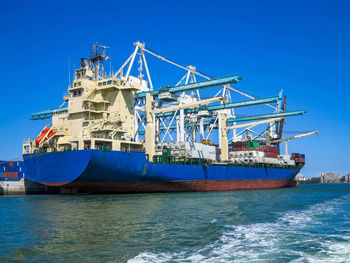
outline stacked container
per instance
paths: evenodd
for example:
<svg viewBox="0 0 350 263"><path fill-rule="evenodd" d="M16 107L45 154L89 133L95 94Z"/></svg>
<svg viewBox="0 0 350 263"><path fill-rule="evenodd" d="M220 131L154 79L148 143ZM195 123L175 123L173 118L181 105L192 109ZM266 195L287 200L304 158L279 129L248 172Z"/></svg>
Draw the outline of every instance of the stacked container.
<svg viewBox="0 0 350 263"><path fill-rule="evenodd" d="M26 178L26 172L23 161L0 161L0 181L18 181L22 179L22 178Z"/></svg>
<svg viewBox="0 0 350 263"><path fill-rule="evenodd" d="M305 164L305 154L296 153L292 153L292 159L297 163L301 163Z"/></svg>
<svg viewBox="0 0 350 263"><path fill-rule="evenodd" d="M238 148L246 147L246 142L244 141L238 141L236 142L232 142L232 147L235 151L236 148Z"/></svg>
<svg viewBox="0 0 350 263"><path fill-rule="evenodd" d="M278 156L278 148L273 146L260 146L259 143L255 142L233 142L232 145L232 150L236 152L245 151L249 151L253 150L255 151L264 152L264 156L270 158L277 158Z"/></svg>
<svg viewBox="0 0 350 263"><path fill-rule="evenodd" d="M255 147L255 150L258 151L264 152L265 156L266 157L273 158L277 158L278 156L278 148L273 146L258 146L260 147Z"/></svg>

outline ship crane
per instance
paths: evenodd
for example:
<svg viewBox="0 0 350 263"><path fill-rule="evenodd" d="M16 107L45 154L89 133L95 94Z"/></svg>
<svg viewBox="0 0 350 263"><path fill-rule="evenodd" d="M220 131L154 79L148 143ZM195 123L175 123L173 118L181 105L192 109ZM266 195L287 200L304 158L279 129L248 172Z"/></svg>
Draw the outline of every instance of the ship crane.
<svg viewBox="0 0 350 263"><path fill-rule="evenodd" d="M147 123L145 133L145 151L148 156L149 160L152 160L154 155L155 149L155 129L154 122L155 114L159 113L163 113L180 110L183 110L187 108L191 108L205 105L221 101L225 102L225 97L216 97L205 100L198 101L169 107L160 109L153 109L154 101L154 97L149 91L146 95L146 104L145 104L147 119Z"/></svg>
<svg viewBox="0 0 350 263"><path fill-rule="evenodd" d="M222 101L225 103L226 102L224 97L216 97L208 99L199 101L173 106L168 107L159 109L154 109L153 112L155 114L163 113L172 112L179 110L197 107L210 104L215 102Z"/></svg>
<svg viewBox="0 0 350 263"><path fill-rule="evenodd" d="M288 152L288 141L295 139L304 137L309 136L315 134L319 135L319 132L317 131L313 131L311 132L305 133L289 137L281 139L273 140L271 142L272 144L276 144L281 142L285 142L285 153L287 156Z"/></svg>
<svg viewBox="0 0 350 263"><path fill-rule="evenodd" d="M221 119L221 135L222 135L220 139L221 151L221 161L228 161L229 151L228 147L227 130L230 129L236 129L246 127L253 127L261 124L278 121L279 121L285 118L281 117L277 118L270 118L266 120L259 121L242 124L238 125L235 125L227 127L227 117L224 113L220 115Z"/></svg>
<svg viewBox="0 0 350 263"><path fill-rule="evenodd" d="M235 129L247 127L253 127L258 125L267 123L272 122L280 121L280 120L284 119L284 117L280 117L278 118L271 118L266 120L254 122L248 123L237 125L235 125L227 127L227 129Z"/></svg>

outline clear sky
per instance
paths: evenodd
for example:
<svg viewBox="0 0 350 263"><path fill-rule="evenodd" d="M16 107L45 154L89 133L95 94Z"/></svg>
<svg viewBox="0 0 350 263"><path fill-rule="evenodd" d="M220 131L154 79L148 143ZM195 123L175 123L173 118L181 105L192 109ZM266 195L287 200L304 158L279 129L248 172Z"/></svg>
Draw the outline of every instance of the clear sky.
<svg viewBox="0 0 350 263"><path fill-rule="evenodd" d="M350 1L249 1L153 1L2 1L0 9L0 49L1 53L0 74L1 78L0 123L0 159L8 159L20 156L23 137L34 138L46 122L29 120L31 113L60 106L68 84L68 64L77 66L80 57L89 56L89 45L95 41L111 47L112 65L117 69L133 50L133 42L142 41L151 49L184 65L196 65L198 70L217 76L238 74L244 78L237 86L241 90L259 97L275 96L282 88L288 97L287 110L305 109L309 112L305 116L288 118L285 130L302 131L319 130L321 135L296 140L289 144L290 151L306 153L307 164L301 173L309 177L316 176L322 171L350 172L350 120L348 104L350 97L349 85L350 61ZM154 81L156 86L174 84L167 81L167 75L162 73ZM161 66L155 66L157 70L162 70Z"/></svg>

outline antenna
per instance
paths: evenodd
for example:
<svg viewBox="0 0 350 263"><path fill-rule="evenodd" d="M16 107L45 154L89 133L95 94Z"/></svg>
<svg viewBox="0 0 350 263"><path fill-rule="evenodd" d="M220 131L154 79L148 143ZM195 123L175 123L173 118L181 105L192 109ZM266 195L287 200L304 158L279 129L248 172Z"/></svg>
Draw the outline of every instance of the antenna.
<svg viewBox="0 0 350 263"><path fill-rule="evenodd" d="M71 83L70 70L70 60L68 57L68 68L69 82L68 86L70 87Z"/></svg>
<svg viewBox="0 0 350 263"><path fill-rule="evenodd" d="M109 61L110 59L110 76L108 77L112 77L112 64L111 59L112 61L111 57L112 59L112 55L110 51Z"/></svg>

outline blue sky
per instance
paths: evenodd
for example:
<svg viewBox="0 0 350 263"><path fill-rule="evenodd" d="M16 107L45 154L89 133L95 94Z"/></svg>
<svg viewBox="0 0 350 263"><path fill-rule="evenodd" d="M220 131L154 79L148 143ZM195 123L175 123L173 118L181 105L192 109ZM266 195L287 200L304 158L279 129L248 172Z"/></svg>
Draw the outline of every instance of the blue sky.
<svg viewBox="0 0 350 263"><path fill-rule="evenodd" d="M216 76L239 74L244 79L236 86L241 90L259 97L275 96L282 88L288 97L287 110L307 109L308 114L288 119L285 129L292 131L320 130L320 137L309 137L294 141L289 145L290 151L303 152L307 155L307 163L302 173L309 177L316 176L322 171L335 171L343 174L350 171L349 141L350 121L348 105L350 84L348 78L350 70L350 1L237 1L122 1L7 1L2 3L0 10L1 39L0 44L1 55L0 72L1 79L0 126L0 160L20 157L23 138L28 137L34 138L45 122L40 121L28 121L31 113L60 106L68 84L68 63L77 65L80 57L89 56L89 45L95 41L111 47L112 65L117 69L133 50L132 42L142 41L151 49L184 65L196 65L198 70ZM160 64L151 69L156 86L169 85L169 76ZM244 98L237 96L237 101Z"/></svg>

